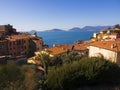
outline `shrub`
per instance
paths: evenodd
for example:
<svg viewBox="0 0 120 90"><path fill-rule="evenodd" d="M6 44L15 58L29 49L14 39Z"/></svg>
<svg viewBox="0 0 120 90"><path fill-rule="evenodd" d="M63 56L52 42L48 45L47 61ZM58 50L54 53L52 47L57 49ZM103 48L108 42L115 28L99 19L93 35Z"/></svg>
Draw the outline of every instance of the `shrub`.
<svg viewBox="0 0 120 90"><path fill-rule="evenodd" d="M115 63L109 62L109 61L102 58L83 58L82 60L71 63L72 64L65 65L62 67L58 67L57 69L53 70L51 70L46 78L46 84L48 88L48 90L69 90L73 88L79 87L85 85L103 84L108 84L106 83L112 84L116 84L120 83L120 68Z"/></svg>
<svg viewBox="0 0 120 90"><path fill-rule="evenodd" d="M39 81L38 83L40 76L40 74L36 72L35 71L35 67L32 65L24 65L20 67L19 67L14 64L8 64L6 65L0 66L0 90L38 90L39 86L38 87L39 83Z"/></svg>
<svg viewBox="0 0 120 90"><path fill-rule="evenodd" d="M23 82L25 90L38 90L39 86L39 82L38 82L40 77L40 73L36 72L35 73L36 67L37 66L31 65L23 65L21 69L24 74L24 78L25 77Z"/></svg>
<svg viewBox="0 0 120 90"><path fill-rule="evenodd" d="M0 90L24 90L22 89L23 87L22 86L22 82L24 78L24 76L19 67L13 64L7 64L9 65L0 66Z"/></svg>

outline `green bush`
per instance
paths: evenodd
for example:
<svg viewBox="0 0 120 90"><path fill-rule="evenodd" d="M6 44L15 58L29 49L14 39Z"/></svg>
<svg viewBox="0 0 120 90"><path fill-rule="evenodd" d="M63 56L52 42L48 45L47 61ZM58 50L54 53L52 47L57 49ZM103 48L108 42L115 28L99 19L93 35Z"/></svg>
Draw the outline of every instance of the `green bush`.
<svg viewBox="0 0 120 90"><path fill-rule="evenodd" d="M24 65L20 67L14 64L8 64L4 65L1 65L0 68L0 90L38 90L39 86L39 82L37 81L39 81L40 73L39 73L34 70L36 69L35 66L31 65Z"/></svg>
<svg viewBox="0 0 120 90"><path fill-rule="evenodd" d="M0 66L0 90L17 90L18 87L20 89L18 90L22 90L22 85L21 87L22 83L22 82L24 78L24 76L19 67L13 64L7 64L9 65Z"/></svg>
<svg viewBox="0 0 120 90"><path fill-rule="evenodd" d="M48 90L68 90L79 87L85 85L103 84L119 84L120 82L120 69L117 65L102 58L83 58L82 60L78 61L72 63L67 65L67 64L54 70L50 70L50 71L47 77L46 78L46 84L48 88Z"/></svg>
<svg viewBox="0 0 120 90"><path fill-rule="evenodd" d="M24 79L23 82L25 90L38 90L39 86L39 82L38 82L40 78L40 72L36 72L36 66L34 65L24 65L21 67L21 71L22 71L24 75Z"/></svg>

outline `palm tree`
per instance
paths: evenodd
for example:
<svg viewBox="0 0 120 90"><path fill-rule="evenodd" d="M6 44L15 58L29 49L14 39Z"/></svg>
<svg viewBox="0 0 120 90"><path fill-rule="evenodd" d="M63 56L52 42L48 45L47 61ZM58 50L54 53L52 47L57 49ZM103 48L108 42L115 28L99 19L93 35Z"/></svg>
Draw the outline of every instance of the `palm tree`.
<svg viewBox="0 0 120 90"><path fill-rule="evenodd" d="M46 86L44 80L45 82L45 77L48 73L48 68L50 60L49 55L47 54L42 53L38 54L39 61L41 62L40 65L39 64L37 68L41 71L40 79L39 83L40 81L40 90L46 90Z"/></svg>
<svg viewBox="0 0 120 90"><path fill-rule="evenodd" d="M48 67L50 60L49 55L48 54L40 53L38 56L41 63L42 68L44 68L44 72L46 76L48 73Z"/></svg>

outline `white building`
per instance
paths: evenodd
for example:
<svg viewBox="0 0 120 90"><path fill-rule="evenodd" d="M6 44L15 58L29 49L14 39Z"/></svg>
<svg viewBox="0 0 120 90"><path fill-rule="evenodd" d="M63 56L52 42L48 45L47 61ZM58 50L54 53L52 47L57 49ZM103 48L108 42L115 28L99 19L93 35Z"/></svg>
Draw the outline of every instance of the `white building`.
<svg viewBox="0 0 120 90"><path fill-rule="evenodd" d="M104 57L105 59L109 60L118 64L120 64L120 41L97 41L95 42L90 44L89 49L89 57Z"/></svg>

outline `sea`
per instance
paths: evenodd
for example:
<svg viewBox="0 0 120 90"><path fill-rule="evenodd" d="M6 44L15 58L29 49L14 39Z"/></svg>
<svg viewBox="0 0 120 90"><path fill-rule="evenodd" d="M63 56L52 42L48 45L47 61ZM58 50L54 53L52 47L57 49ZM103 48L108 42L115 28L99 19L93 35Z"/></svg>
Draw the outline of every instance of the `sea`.
<svg viewBox="0 0 120 90"><path fill-rule="evenodd" d="M74 32L76 31L69 32L65 31L67 32L55 31L57 32L37 32L37 34L38 36L43 38L44 45L45 44L49 45L50 48L51 46L52 48L53 44L72 44L76 42L78 40L82 40L86 41L90 39L92 37L93 33L92 31L84 32Z"/></svg>

